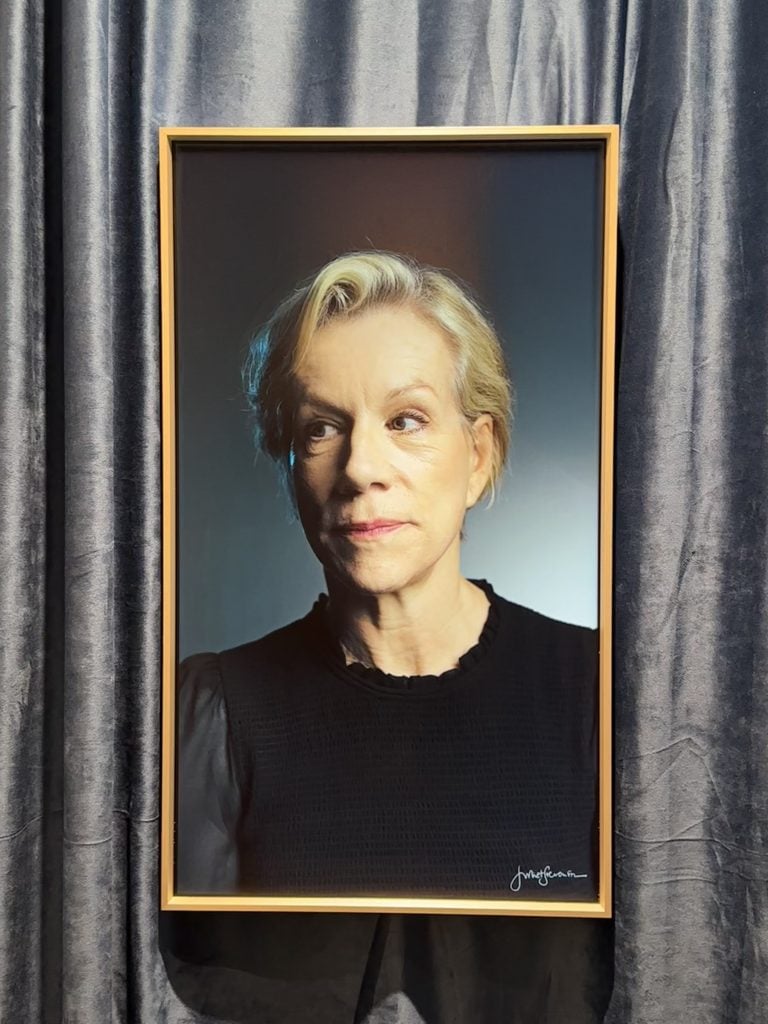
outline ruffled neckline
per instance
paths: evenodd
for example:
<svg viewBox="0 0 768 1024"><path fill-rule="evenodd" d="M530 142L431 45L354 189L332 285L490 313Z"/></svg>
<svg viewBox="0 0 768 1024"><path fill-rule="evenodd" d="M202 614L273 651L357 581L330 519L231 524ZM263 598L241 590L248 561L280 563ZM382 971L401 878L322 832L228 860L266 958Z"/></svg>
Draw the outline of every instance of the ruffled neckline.
<svg viewBox="0 0 768 1024"><path fill-rule="evenodd" d="M466 678L485 658L496 639L499 628L498 598L490 584L484 580L470 580L482 589L489 601L488 613L483 627L476 643L459 658L458 665L439 674L402 676L387 673L375 667L367 666L357 662L347 664L343 649L328 625L326 612L328 596L322 593L315 603L310 614L310 619L321 645L325 659L336 675L351 683L389 695L420 695L446 689L446 684L453 684Z"/></svg>

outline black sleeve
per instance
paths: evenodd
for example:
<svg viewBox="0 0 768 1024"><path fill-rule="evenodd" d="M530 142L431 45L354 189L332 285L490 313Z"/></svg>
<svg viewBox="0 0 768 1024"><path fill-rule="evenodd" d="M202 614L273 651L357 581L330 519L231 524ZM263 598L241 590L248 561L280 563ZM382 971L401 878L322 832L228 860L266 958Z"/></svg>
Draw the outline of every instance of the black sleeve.
<svg viewBox="0 0 768 1024"><path fill-rule="evenodd" d="M232 757L226 706L217 654L198 654L187 658L180 667L177 706L177 807L176 830L176 892L183 895L230 894L237 892L238 868L235 838L240 798Z"/></svg>

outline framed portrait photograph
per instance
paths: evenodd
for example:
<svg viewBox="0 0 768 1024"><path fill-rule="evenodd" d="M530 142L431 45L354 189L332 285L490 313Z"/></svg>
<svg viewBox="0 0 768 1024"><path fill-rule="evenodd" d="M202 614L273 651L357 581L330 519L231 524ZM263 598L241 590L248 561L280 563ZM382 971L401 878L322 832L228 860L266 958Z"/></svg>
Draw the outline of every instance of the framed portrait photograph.
<svg viewBox="0 0 768 1024"><path fill-rule="evenodd" d="M611 608L618 129L615 125L517 128L289 129L163 128L159 140L163 414L163 670L161 904L163 909L455 913L602 917L611 916Z"/></svg>

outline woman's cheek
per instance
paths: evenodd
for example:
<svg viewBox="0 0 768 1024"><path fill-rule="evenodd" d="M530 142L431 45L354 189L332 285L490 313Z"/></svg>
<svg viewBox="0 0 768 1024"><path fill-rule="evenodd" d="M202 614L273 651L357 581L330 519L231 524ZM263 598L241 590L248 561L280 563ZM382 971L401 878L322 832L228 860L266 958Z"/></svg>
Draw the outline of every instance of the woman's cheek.
<svg viewBox="0 0 768 1024"><path fill-rule="evenodd" d="M321 455L313 455L299 463L295 477L297 490L302 492L307 498L313 501L324 500L324 491L329 487L329 471L328 460Z"/></svg>
<svg viewBox="0 0 768 1024"><path fill-rule="evenodd" d="M422 433L405 436L399 440L396 446L397 450L402 453L410 460L414 460L425 463L434 464L440 460L441 454L441 447L431 438Z"/></svg>

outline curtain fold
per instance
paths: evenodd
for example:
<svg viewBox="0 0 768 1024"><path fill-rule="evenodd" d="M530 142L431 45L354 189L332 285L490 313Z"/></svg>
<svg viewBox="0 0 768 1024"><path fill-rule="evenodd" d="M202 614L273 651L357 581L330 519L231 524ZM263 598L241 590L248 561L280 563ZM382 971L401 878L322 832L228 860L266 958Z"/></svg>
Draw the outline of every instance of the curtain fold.
<svg viewBox="0 0 768 1024"><path fill-rule="evenodd" d="M541 1022L644 1024L683 1019L748 1024L768 1017L766 674L768 423L766 114L768 21L757 3L518 0L358 2L150 0L19 0L0 8L0 207L4 245L0 281L0 1020L85 1023L190 1021ZM618 388L616 626L616 921L609 922L335 915L159 915L158 882L161 549L156 134L159 125L372 125L609 122L621 120L621 344Z"/></svg>
<svg viewBox="0 0 768 1024"><path fill-rule="evenodd" d="M43 851L46 813L56 813L47 801L44 768L45 603L46 585L45 252L43 106L43 19L35 4L22 2L0 9L0 212L4 253L0 273L0 675L3 684L0 709L0 877L4 922L0 937L0 1005L6 1007L18 1001L37 1019L42 1013L45 999L43 974L45 895Z"/></svg>
<svg viewBox="0 0 768 1024"><path fill-rule="evenodd" d="M766 762L764 757L765 715L766 372L765 327L766 264L760 224L765 222L765 64L750 57L766 40L765 20L754 6L685 5L684 10L651 3L631 8L625 75L621 216L625 250L619 436L617 647L618 686L617 887L623 893L616 925L624 976L615 991L615 1019L681 1019L687 1012L706 1020L759 1020L766 1012L766 988L755 967L766 954L765 881Z"/></svg>

